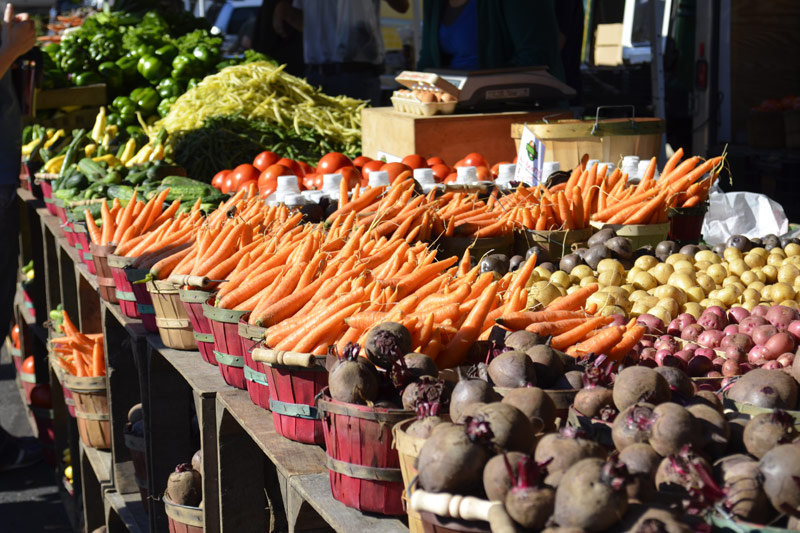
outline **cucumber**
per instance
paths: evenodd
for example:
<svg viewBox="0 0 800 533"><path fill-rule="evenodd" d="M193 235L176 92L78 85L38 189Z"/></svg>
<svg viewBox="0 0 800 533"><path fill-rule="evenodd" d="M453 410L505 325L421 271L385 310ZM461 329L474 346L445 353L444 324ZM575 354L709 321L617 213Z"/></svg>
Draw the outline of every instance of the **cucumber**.
<svg viewBox="0 0 800 533"><path fill-rule="evenodd" d="M104 179L106 175L104 168L97 162L89 158L83 158L78 163L79 170L88 178L93 181L100 181Z"/></svg>
<svg viewBox="0 0 800 533"><path fill-rule="evenodd" d="M133 196L134 188L129 186L123 185L110 185L107 190L109 199L118 198L122 204L126 204Z"/></svg>

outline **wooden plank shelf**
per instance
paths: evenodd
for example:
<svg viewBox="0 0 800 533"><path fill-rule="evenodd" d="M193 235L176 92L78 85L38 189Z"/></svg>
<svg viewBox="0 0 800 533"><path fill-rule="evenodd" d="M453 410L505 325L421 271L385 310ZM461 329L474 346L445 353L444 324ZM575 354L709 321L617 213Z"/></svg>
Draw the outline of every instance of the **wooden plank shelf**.
<svg viewBox="0 0 800 533"><path fill-rule="evenodd" d="M127 531L131 533L147 533L150 531L149 526L149 518L140 497L138 493L134 494L121 494L113 490L106 490L104 496L107 530L110 533L120 531Z"/></svg>
<svg viewBox="0 0 800 533"><path fill-rule="evenodd" d="M82 454L85 454L91 465L98 481L102 483L105 482L109 482L111 478L111 451L99 450L95 448L89 447L81 443L80 446Z"/></svg>
<svg viewBox="0 0 800 533"><path fill-rule="evenodd" d="M147 335L147 342L151 349L156 351L175 368L194 391L204 397L214 397L218 392L235 390L224 382L217 367L206 363L202 359L201 354L197 351L175 350L165 346L158 335Z"/></svg>

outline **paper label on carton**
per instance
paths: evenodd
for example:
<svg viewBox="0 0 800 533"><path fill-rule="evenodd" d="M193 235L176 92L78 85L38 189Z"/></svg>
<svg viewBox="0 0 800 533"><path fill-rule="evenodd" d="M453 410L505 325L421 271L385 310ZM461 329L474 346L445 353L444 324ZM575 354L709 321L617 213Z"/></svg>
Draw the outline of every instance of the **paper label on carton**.
<svg viewBox="0 0 800 533"><path fill-rule="evenodd" d="M543 142L535 136L526 125L523 129L517 160L517 163L514 180L532 186L538 185L541 179L545 153L545 147Z"/></svg>
<svg viewBox="0 0 800 533"><path fill-rule="evenodd" d="M380 150L377 153L376 159L384 161L387 163L396 162L401 162L403 158Z"/></svg>

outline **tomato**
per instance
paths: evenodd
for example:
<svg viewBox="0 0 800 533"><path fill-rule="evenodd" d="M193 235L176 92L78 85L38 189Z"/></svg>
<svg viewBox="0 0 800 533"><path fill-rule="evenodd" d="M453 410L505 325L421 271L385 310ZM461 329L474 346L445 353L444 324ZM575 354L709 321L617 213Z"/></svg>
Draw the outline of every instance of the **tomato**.
<svg viewBox="0 0 800 533"><path fill-rule="evenodd" d="M457 161L453 167L454 168L459 168L463 166L468 166L465 162L465 160L464 159L460 159L458 162Z"/></svg>
<svg viewBox="0 0 800 533"><path fill-rule="evenodd" d="M237 192L244 189L245 190L252 184L256 186L257 189L258 187L258 181L256 180L247 180L238 184L236 191Z"/></svg>
<svg viewBox="0 0 800 533"><path fill-rule="evenodd" d="M506 161L501 161L492 165L491 170L490 168L493 178L497 178L499 174L499 166L501 165L508 164L510 163Z"/></svg>
<svg viewBox="0 0 800 533"><path fill-rule="evenodd" d="M19 326L15 324L11 332L11 336L13 343L16 348L19 348L20 344L19 335Z"/></svg>
<svg viewBox="0 0 800 533"><path fill-rule="evenodd" d="M252 165L248 164L241 164L232 171L231 176L233 179L232 188L227 192L238 191L242 183L249 181L258 180L260 173L259 169Z"/></svg>
<svg viewBox="0 0 800 533"><path fill-rule="evenodd" d="M427 163L429 167L433 167L434 165L441 164L445 164L444 160L442 158L438 157L432 157L427 159Z"/></svg>
<svg viewBox="0 0 800 533"><path fill-rule="evenodd" d="M289 173L283 175L293 175L299 177L303 177L304 173L302 166L296 161L286 158L282 158L275 164L282 165L290 169Z"/></svg>
<svg viewBox="0 0 800 533"><path fill-rule="evenodd" d="M475 167L483 166L488 168L489 166L485 159L481 154L477 153L470 153L463 160L466 166L477 166Z"/></svg>
<svg viewBox="0 0 800 533"><path fill-rule="evenodd" d="M222 190L226 177L230 174L231 170L222 170L215 175L212 179L211 185L216 188L219 190Z"/></svg>
<svg viewBox="0 0 800 533"><path fill-rule="evenodd" d="M335 171L335 173L343 175L343 179L347 181L348 190L352 190L352 189L361 185L362 180L362 176L358 169L349 165L348 167L343 167Z"/></svg>
<svg viewBox="0 0 800 533"><path fill-rule="evenodd" d="M303 187L307 190L314 190L318 188L316 184L316 179L317 181L318 174L314 173L307 173L302 179L302 183Z"/></svg>
<svg viewBox="0 0 800 533"><path fill-rule="evenodd" d="M402 163L398 163L387 163L382 166L380 170L386 171L388 174L390 183L394 182L395 179L402 173L408 171L409 173L412 169L406 165Z"/></svg>
<svg viewBox="0 0 800 533"><path fill-rule="evenodd" d="M257 168L259 171L263 171L270 166L278 162L282 158L277 154L270 151L264 151L257 155L253 162L253 166Z"/></svg>
<svg viewBox="0 0 800 533"><path fill-rule="evenodd" d="M271 177L263 180L259 179L259 186L258 190L261 197L266 197L275 192L277 188L277 178Z"/></svg>
<svg viewBox="0 0 800 533"><path fill-rule="evenodd" d="M330 174L343 167L354 166L353 162L346 156L337 152L330 152L322 157L317 164L317 174Z"/></svg>
<svg viewBox="0 0 800 533"><path fill-rule="evenodd" d="M451 169L447 165L443 164L436 164L431 167L431 169L434 175L435 180L440 183L451 173Z"/></svg>
<svg viewBox="0 0 800 533"><path fill-rule="evenodd" d="M451 183L455 183L457 179L457 173L453 172L454 173L450 173L444 180L443 183L447 184Z"/></svg>
<svg viewBox="0 0 800 533"><path fill-rule="evenodd" d="M370 172L374 170L381 170L381 168L385 163L379 160L374 160L365 164L361 170L364 177L368 181L368 177Z"/></svg>
<svg viewBox="0 0 800 533"><path fill-rule="evenodd" d="M22 372L31 374L35 373L34 362L34 358L31 354L24 359L21 369Z"/></svg>
<svg viewBox="0 0 800 533"><path fill-rule="evenodd" d="M402 159L402 163L408 166L412 169L425 168L430 167L425 158L417 154L413 154L407 156Z"/></svg>
<svg viewBox="0 0 800 533"><path fill-rule="evenodd" d="M49 384L37 384L32 388L29 401L32 406L41 408L50 409L52 406L51 392Z"/></svg>
<svg viewBox="0 0 800 533"><path fill-rule="evenodd" d="M234 190L234 179L233 174L231 171L225 178L222 188L220 189L222 193L228 194Z"/></svg>
<svg viewBox="0 0 800 533"><path fill-rule="evenodd" d="M491 172L489 168L485 166L476 166L477 181L493 181L494 177Z"/></svg>
<svg viewBox="0 0 800 533"><path fill-rule="evenodd" d="M364 155L356 157L353 161L353 166L354 166L361 171L362 167L371 161L373 161L372 158L365 156L362 156Z"/></svg>
<svg viewBox="0 0 800 533"><path fill-rule="evenodd" d="M277 185L277 178L280 176L293 175L293 171L288 167L281 164L275 164L264 170L257 178L259 190L269 180L273 180Z"/></svg>
<svg viewBox="0 0 800 533"><path fill-rule="evenodd" d="M314 167L313 167L309 164L303 161L298 161L299 164L304 174L316 173L316 171Z"/></svg>

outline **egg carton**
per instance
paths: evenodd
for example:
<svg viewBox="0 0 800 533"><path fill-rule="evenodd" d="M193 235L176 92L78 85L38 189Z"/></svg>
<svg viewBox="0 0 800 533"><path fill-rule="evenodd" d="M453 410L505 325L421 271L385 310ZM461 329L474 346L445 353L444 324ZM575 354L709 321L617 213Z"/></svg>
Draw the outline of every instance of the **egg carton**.
<svg viewBox="0 0 800 533"><path fill-rule="evenodd" d="M432 116L438 114L446 115L454 113L458 102L446 102L424 103L411 98L402 97L394 94L391 98L394 109L401 112L423 116Z"/></svg>

